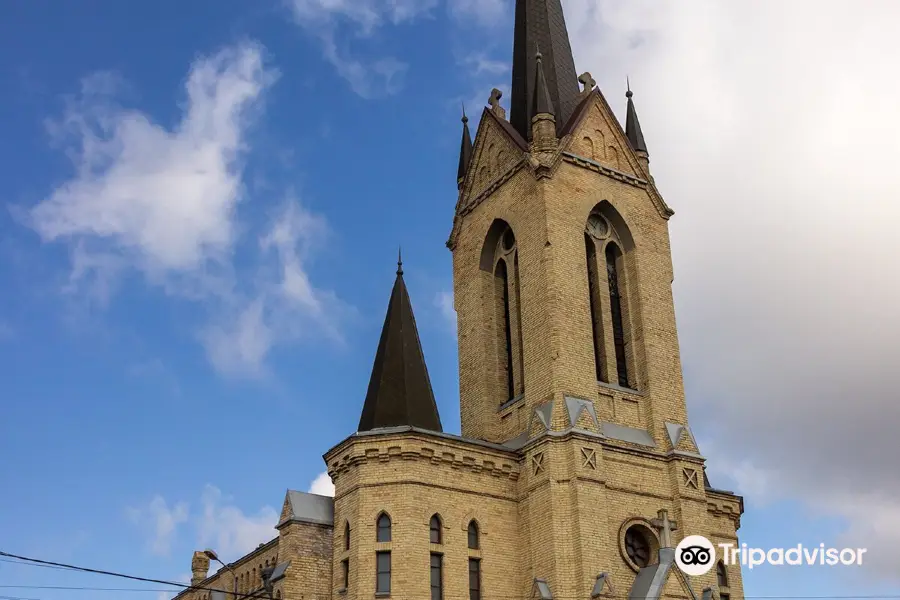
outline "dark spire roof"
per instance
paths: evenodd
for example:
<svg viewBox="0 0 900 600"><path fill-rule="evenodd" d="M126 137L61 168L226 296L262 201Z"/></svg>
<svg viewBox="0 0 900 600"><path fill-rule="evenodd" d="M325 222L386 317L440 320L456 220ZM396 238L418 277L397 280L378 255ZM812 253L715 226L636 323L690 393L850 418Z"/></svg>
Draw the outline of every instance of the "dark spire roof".
<svg viewBox="0 0 900 600"><path fill-rule="evenodd" d="M403 278L402 260L398 255L398 269L380 339L369 385L359 424L358 431L367 431L378 428L396 426L412 426L440 432L442 427L426 366L409 297Z"/></svg>
<svg viewBox="0 0 900 600"><path fill-rule="evenodd" d="M468 124L468 119L463 106L463 114L462 118L463 128L458 171L458 183L461 184L466 175L473 153L473 145Z"/></svg>
<svg viewBox="0 0 900 600"><path fill-rule="evenodd" d="M633 94L630 88L630 82L628 82L626 95L627 99L626 132L626 136L631 145L633 150L643 152L647 152L647 148L632 98Z"/></svg>
<svg viewBox="0 0 900 600"><path fill-rule="evenodd" d="M539 47L542 53L546 84L559 125L566 123L580 100L580 92L571 49L560 0L516 0L512 89L511 98L510 122L524 139L530 139L530 120L534 112L532 106L535 96L536 66L533 55Z"/></svg>
<svg viewBox="0 0 900 600"><path fill-rule="evenodd" d="M536 56L536 80L534 90L534 98L532 104L533 113L530 118L540 114L545 114L554 115L553 101L548 88L543 67L542 53L538 50Z"/></svg>

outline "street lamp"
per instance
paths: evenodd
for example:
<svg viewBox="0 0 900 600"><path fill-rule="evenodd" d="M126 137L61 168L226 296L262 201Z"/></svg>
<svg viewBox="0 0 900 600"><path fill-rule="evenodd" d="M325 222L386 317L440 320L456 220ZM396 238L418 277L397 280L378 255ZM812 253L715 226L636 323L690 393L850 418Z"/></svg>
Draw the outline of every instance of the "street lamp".
<svg viewBox="0 0 900 600"><path fill-rule="evenodd" d="M231 566L224 563L213 550L209 549L205 549L204 554L211 560L217 562L223 566L223 567L231 572L233 579L233 590L234 600L237 600L238 594L238 583L237 576L234 570Z"/></svg>

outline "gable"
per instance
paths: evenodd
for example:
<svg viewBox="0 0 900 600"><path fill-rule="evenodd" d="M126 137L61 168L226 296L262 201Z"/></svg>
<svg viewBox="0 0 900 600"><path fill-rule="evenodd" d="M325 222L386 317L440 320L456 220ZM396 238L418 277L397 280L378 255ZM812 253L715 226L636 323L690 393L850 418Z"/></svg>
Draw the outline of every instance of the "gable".
<svg viewBox="0 0 900 600"><path fill-rule="evenodd" d="M567 149L568 151L624 173L643 178L642 170L618 122L598 92L584 108L584 113L574 126Z"/></svg>
<svg viewBox="0 0 900 600"><path fill-rule="evenodd" d="M474 145L473 156L466 176L456 213L462 212L469 203L502 179L515 166L523 159L523 152L517 140L513 139L512 135L489 110L485 109L480 122Z"/></svg>

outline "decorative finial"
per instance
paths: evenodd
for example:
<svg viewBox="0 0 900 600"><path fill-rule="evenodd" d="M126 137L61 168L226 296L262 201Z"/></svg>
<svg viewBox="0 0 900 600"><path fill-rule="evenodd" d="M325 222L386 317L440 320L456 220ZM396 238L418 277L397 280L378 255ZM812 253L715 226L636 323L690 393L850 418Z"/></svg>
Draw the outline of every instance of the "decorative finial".
<svg viewBox="0 0 900 600"><path fill-rule="evenodd" d="M542 54L540 50L538 45L536 43L536 54L535 56L537 61L540 62L542 61Z"/></svg>
<svg viewBox="0 0 900 600"><path fill-rule="evenodd" d="M632 98L633 94L631 90L630 89L630 81L628 77L626 77L626 85L627 89L626 94L626 98Z"/></svg>
<svg viewBox="0 0 900 600"><path fill-rule="evenodd" d="M461 119L464 124L468 123L469 120L467 116L465 110L465 106L463 102L462 104L462 119Z"/></svg>
<svg viewBox="0 0 900 600"><path fill-rule="evenodd" d="M397 266L398 266L396 274L399 276L403 276L402 259L402 248L398 246L398 259Z"/></svg>
<svg viewBox="0 0 900 600"><path fill-rule="evenodd" d="M489 104L492 110L497 110L500 106L500 100L503 95L502 91L496 88L494 88L491 92L489 100Z"/></svg>
<svg viewBox="0 0 900 600"><path fill-rule="evenodd" d="M584 72L580 77L579 75L578 81L584 85L584 89L582 93L586 94L592 91L596 85L596 82L593 78L590 72Z"/></svg>

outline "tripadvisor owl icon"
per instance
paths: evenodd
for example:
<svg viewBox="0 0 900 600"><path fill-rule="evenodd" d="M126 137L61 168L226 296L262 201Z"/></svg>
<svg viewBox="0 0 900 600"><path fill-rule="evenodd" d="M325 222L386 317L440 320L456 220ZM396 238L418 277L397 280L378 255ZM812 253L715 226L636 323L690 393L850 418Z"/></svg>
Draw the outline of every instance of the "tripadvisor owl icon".
<svg viewBox="0 0 900 600"><path fill-rule="evenodd" d="M677 546L675 550L675 561L680 570L690 576L700 576L709 572L715 563L716 555L714 546L707 538L697 535L692 535L684 538Z"/></svg>

